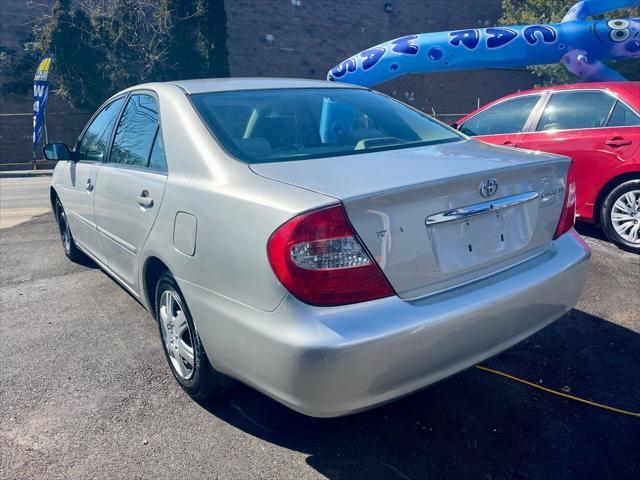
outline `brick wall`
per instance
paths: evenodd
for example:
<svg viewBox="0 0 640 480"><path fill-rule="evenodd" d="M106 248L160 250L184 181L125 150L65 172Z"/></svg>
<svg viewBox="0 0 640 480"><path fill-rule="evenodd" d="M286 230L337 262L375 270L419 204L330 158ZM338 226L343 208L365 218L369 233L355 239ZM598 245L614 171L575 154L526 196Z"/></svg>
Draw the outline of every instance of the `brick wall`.
<svg viewBox="0 0 640 480"><path fill-rule="evenodd" d="M33 118L30 113L32 108L32 103L30 99L10 98L3 98L0 102L0 168L5 169L25 169L25 166L14 165L10 167L5 164L12 163L30 162L33 158L32 143ZM51 95L47 109L47 124L49 140L62 142L73 145L83 127L90 117L90 113L77 111L61 100ZM38 158L41 158L41 151L38 151Z"/></svg>
<svg viewBox="0 0 640 480"><path fill-rule="evenodd" d="M403 35L463 28L494 26L501 14L501 0L264 0L226 0L227 9L231 76L280 76L324 79L328 69L344 59L366 48ZM377 88L427 112L448 113L465 113L477 108L478 99L484 103L517 90L531 87L536 80L529 72L497 70L478 71L407 76L388 83ZM392 13L385 12L385 4L390 4Z"/></svg>
<svg viewBox="0 0 640 480"><path fill-rule="evenodd" d="M33 20L42 15L49 12L54 0L40 0L36 1L24 0L0 0L0 45L14 49L19 48L21 43L30 35Z"/></svg>
<svg viewBox="0 0 640 480"><path fill-rule="evenodd" d="M327 0L226 0L228 26L231 76L280 76L324 79L328 69L349 56L376 44L407 34L495 25L501 13L501 0ZM382 85L379 89L429 113L465 113L476 108L478 103L484 103L517 90L532 87L536 78L525 71L487 70L478 71L407 76ZM14 48L28 35L30 19L46 10L53 0L32 3L13 0L0 0L0 43ZM28 116L0 116L0 163L30 161L32 117ZM77 114L66 105L53 98L48 109L49 139L73 143L89 114ZM31 110L31 99L0 99L1 113L27 112ZM385 4L390 4L392 13L385 12ZM444 121L453 121L456 117L444 117Z"/></svg>

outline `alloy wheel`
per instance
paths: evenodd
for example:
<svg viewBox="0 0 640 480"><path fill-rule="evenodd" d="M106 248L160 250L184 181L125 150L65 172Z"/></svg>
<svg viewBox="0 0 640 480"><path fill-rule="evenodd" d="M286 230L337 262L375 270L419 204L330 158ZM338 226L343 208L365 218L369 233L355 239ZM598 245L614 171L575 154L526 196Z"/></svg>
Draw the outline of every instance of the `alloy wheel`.
<svg viewBox="0 0 640 480"><path fill-rule="evenodd" d="M633 244L640 244L640 190L632 190L623 194L615 201L611 211L611 222L617 234L623 239Z"/></svg>
<svg viewBox="0 0 640 480"><path fill-rule="evenodd" d="M183 380L189 380L193 376L195 368L195 361L193 343L193 336L182 305L180 300L176 294L170 290L165 290L161 297L159 314L164 345L176 373Z"/></svg>

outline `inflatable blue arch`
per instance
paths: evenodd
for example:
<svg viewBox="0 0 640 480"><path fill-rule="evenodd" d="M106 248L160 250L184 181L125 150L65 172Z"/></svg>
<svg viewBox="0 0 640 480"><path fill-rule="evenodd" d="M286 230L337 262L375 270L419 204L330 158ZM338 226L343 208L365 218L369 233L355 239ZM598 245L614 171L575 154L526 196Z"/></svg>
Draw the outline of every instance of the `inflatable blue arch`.
<svg viewBox="0 0 640 480"><path fill-rule="evenodd" d="M640 18L601 20L586 20L589 17L624 7L640 6L640 0L584 0L574 5L560 23L472 29L408 35L370 48L343 61L328 72L328 80L368 86L373 86L406 74L427 73L493 68L513 68L544 64L561 63L571 72L587 81L610 81L625 80L619 73L605 65L602 61L615 59L640 58Z"/></svg>

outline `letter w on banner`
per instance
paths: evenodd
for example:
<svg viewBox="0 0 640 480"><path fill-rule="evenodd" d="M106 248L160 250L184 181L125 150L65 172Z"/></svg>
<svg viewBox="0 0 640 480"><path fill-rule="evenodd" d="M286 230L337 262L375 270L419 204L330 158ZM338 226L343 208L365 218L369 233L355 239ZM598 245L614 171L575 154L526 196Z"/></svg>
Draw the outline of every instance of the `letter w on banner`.
<svg viewBox="0 0 640 480"><path fill-rule="evenodd" d="M40 142L45 126L45 112L48 96L49 85L48 78L50 68L52 61L52 55L48 54L43 57L38 66L34 77L33 112L33 151L34 161L36 158L36 151L37 147Z"/></svg>

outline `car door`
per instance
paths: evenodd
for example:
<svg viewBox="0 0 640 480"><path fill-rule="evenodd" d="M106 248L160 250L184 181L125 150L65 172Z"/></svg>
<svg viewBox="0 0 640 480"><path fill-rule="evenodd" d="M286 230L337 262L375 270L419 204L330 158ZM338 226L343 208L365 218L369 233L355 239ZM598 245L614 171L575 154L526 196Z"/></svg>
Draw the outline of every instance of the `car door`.
<svg viewBox="0 0 640 480"><path fill-rule="evenodd" d="M108 267L114 275L134 291L138 293L137 278L139 255L155 221L164 194L167 172L160 126L158 104L156 97L150 93L134 93L129 98L118 123L109 155L101 168L100 181L95 190L95 209L96 221Z"/></svg>
<svg viewBox="0 0 640 480"><path fill-rule="evenodd" d="M99 259L103 257L100 240L96 228L96 221L94 209L94 203L95 189L102 160L106 153L116 120L124 101L122 97L109 103L96 113L81 135L76 145L74 153L74 161L67 162L58 191L61 200L66 211L70 229L77 244L82 248Z"/></svg>
<svg viewBox="0 0 640 480"><path fill-rule="evenodd" d="M522 134L519 147L565 155L573 158L577 198L577 209L580 216L590 219L593 214L593 207L598 193L602 187L611 177L611 172L615 171L622 163L630 159L640 142L640 131L636 126L640 124L637 114L611 94L603 90L555 91L548 100L536 124L532 126L532 131Z"/></svg>
<svg viewBox="0 0 640 480"><path fill-rule="evenodd" d="M515 147L519 145L521 132L528 126L529 120L541 99L541 94L530 94L507 99L490 106L474 115L458 127L461 132L484 142L488 143Z"/></svg>

